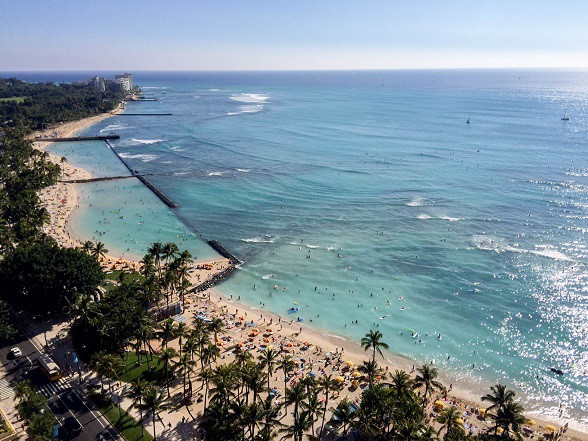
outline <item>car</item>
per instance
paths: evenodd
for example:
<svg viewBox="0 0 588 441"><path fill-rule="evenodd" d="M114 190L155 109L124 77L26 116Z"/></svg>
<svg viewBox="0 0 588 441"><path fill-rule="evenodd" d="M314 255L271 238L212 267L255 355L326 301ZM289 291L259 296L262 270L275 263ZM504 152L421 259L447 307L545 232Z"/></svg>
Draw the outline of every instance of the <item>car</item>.
<svg viewBox="0 0 588 441"><path fill-rule="evenodd" d="M63 429L70 435L75 435L81 432L83 428L79 421L74 417L73 416L65 419L65 420L62 424Z"/></svg>
<svg viewBox="0 0 588 441"><path fill-rule="evenodd" d="M18 357L22 356L22 352L18 347L14 347L12 348L11 348L10 352L14 358L18 358Z"/></svg>

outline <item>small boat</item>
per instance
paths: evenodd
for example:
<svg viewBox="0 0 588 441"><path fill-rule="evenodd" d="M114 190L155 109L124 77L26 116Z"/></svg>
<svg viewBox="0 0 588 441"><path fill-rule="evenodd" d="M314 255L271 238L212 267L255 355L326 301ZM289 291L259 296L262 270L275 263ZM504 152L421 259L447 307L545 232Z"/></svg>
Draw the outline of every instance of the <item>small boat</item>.
<svg viewBox="0 0 588 441"><path fill-rule="evenodd" d="M468 115L468 117L466 123L466 124L470 124L471 110Z"/></svg>
<svg viewBox="0 0 588 441"><path fill-rule="evenodd" d="M560 119L563 121L569 121L569 117L567 112L567 108L564 113L564 116Z"/></svg>

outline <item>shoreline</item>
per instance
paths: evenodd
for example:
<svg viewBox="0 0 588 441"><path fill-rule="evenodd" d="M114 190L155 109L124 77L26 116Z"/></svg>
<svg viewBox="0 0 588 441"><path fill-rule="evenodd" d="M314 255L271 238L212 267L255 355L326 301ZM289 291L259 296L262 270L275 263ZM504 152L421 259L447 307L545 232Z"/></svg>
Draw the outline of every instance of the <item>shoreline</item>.
<svg viewBox="0 0 588 441"><path fill-rule="evenodd" d="M365 353L358 343L346 337L324 331L311 325L296 323L288 324L290 320L278 314L251 306L231 298L216 289L208 289L202 293L206 298L208 294L212 304L209 310L245 311L248 318L260 323L266 319L283 324L283 330L280 335L289 339L295 339L300 344L308 342L325 352L329 349L344 348L344 359L359 364L367 358ZM79 246L85 241L74 232L69 220L79 206L80 197L79 184L58 182L56 185L42 191L41 195L51 215L51 221L45 231L63 245L72 246ZM59 132L61 136L70 136L120 112L120 108L112 112L61 125ZM484 408L488 405L480 403L480 398L474 396L463 387L456 383L449 397L470 407ZM387 351L385 360L379 363L392 372L396 369L403 369L410 373L410 366L416 363L410 359ZM197 278L200 284L205 282L223 270L229 262L228 258L214 261L213 269L209 271L191 272L192 279ZM63 174L69 179L87 179L93 177L88 171L81 168L77 168L67 163L62 164ZM138 262L116 256L108 255L103 263L111 265L111 269L118 269L117 266L138 269ZM565 435L566 439L588 440L588 433L570 429ZM539 415L536 420L541 428L553 423ZM441 381L447 385L451 380L447 372L440 372ZM35 147L43 151L53 143L48 142L36 143ZM49 152L52 161L60 162L60 157ZM202 308L197 302L189 308ZM205 281L201 280L202 275L206 276ZM301 328L301 335L295 336ZM556 422L557 426L562 426L561 422ZM577 422L572 422L571 427L575 426Z"/></svg>

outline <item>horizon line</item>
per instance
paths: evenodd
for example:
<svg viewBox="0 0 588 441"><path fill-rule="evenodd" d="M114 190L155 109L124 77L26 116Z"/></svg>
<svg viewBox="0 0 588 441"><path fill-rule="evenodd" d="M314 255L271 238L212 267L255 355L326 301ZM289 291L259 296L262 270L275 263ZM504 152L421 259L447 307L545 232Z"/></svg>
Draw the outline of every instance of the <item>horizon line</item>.
<svg viewBox="0 0 588 441"><path fill-rule="evenodd" d="M478 70L506 70L531 71L535 70L558 71L584 71L588 72L588 66L582 67L553 67L538 66L534 67L434 67L412 68L368 68L346 69L120 69L116 68L112 69L76 69L72 70L66 69L49 69L45 70L33 69L24 69L4 70L0 69L0 72L15 73L77 72L83 73L88 72L106 72L123 71L146 72L355 72L400 71L431 71L435 70L439 71Z"/></svg>

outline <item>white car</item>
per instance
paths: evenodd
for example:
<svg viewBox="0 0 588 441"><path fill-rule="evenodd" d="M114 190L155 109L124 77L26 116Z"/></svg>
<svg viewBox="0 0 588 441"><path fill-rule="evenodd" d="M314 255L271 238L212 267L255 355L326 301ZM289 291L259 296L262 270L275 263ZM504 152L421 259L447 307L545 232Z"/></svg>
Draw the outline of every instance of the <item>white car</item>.
<svg viewBox="0 0 588 441"><path fill-rule="evenodd" d="M10 350L10 351L14 358L18 358L18 357L22 356L22 352L21 351L18 347L15 347Z"/></svg>

